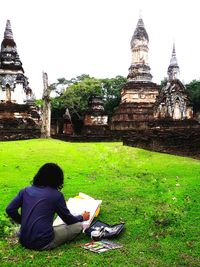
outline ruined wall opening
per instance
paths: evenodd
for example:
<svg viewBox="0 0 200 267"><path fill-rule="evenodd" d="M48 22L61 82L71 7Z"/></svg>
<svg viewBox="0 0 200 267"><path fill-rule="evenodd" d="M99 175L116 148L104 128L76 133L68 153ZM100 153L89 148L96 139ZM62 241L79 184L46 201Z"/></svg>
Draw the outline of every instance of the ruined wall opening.
<svg viewBox="0 0 200 267"><path fill-rule="evenodd" d="M8 84L6 84L6 97L5 102L11 102L11 92L10 85Z"/></svg>

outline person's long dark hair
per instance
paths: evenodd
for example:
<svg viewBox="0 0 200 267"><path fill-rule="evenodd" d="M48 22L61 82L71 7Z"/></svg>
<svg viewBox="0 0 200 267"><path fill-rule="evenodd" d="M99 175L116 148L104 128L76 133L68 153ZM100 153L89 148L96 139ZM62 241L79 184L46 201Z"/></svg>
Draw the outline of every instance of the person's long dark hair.
<svg viewBox="0 0 200 267"><path fill-rule="evenodd" d="M57 164L53 163L46 163L40 168L36 174L33 179L33 185L38 186L48 186L56 189L59 190L63 187L64 179L64 175L62 170Z"/></svg>

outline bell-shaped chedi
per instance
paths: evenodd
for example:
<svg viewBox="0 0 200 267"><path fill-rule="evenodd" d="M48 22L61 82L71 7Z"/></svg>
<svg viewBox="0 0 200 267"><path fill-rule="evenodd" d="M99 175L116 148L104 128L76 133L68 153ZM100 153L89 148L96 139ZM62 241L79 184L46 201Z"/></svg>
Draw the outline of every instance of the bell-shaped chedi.
<svg viewBox="0 0 200 267"><path fill-rule="evenodd" d="M89 98L88 104L88 108L85 115L84 121L84 125L107 125L108 120L108 116L105 114L102 97L98 96L93 96Z"/></svg>
<svg viewBox="0 0 200 267"><path fill-rule="evenodd" d="M88 108L85 115L84 120L84 124L82 132L85 135L92 135L97 136L102 135L102 136L106 134L108 129L108 116L105 112L103 104L103 101L101 96L95 95L97 96L91 96L89 99L88 104Z"/></svg>
<svg viewBox="0 0 200 267"><path fill-rule="evenodd" d="M24 75L24 71L22 65L22 63L20 59L17 51L17 47L13 37L13 33L11 28L11 24L9 20L7 20L4 36L3 40L1 44L0 59L0 102L10 102L19 104L23 104L32 100L33 95L31 90L29 86L28 78Z"/></svg>
<svg viewBox="0 0 200 267"><path fill-rule="evenodd" d="M188 95L186 91L186 89L184 85L179 79L180 71L176 56L175 45L174 43L173 46L172 54L170 62L168 69L168 77L164 84L158 97L156 101L154 109L156 118L170 118L176 120L191 119L193 116L193 109Z"/></svg>
<svg viewBox="0 0 200 267"><path fill-rule="evenodd" d="M129 69L129 73L127 77L128 81L122 89L121 92L121 102L112 119L111 130L129 130L134 129L138 127L146 127L149 121L153 119L153 105L158 94L158 85L152 82L152 76L150 72L150 67L148 61L148 50L149 38L146 30L144 24L143 19L140 17L133 35L131 42L132 61Z"/></svg>

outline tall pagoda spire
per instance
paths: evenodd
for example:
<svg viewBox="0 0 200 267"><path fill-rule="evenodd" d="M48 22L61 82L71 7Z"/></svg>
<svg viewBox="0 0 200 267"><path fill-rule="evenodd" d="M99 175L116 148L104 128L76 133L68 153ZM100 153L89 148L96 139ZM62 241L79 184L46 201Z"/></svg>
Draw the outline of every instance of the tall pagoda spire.
<svg viewBox="0 0 200 267"><path fill-rule="evenodd" d="M10 20L7 20L5 29L4 34L4 38L1 44L0 59L0 69L5 69L9 70L9 69L17 71L21 71L23 74L24 72L17 50L17 47L13 37L13 35Z"/></svg>
<svg viewBox="0 0 200 267"><path fill-rule="evenodd" d="M149 38L146 30L144 24L142 17L140 15L133 35L131 41L130 46L131 44L132 60L131 65L129 69L128 80L122 88L121 93L121 100L119 106L114 113L111 123L111 130L119 132L123 135L123 131L133 130L144 129L148 128L150 124L149 122L153 120L153 106L158 93L159 88L156 84L152 82L152 76L150 72L150 68L148 62L148 49Z"/></svg>
<svg viewBox="0 0 200 267"><path fill-rule="evenodd" d="M170 60L170 64L168 68L168 79L170 80L174 80L179 78L180 71L177 60L176 55L175 47L175 43L173 43L172 55Z"/></svg>
<svg viewBox="0 0 200 267"><path fill-rule="evenodd" d="M128 80L130 81L134 81L138 82L139 81L148 82L152 80L152 76L150 72L150 68L148 62L148 53L149 47L148 49L149 38L146 30L144 24L141 14L138 20L137 25L132 38L131 41L132 61L131 65L129 69Z"/></svg>
<svg viewBox="0 0 200 267"><path fill-rule="evenodd" d="M20 103L24 103L28 98L28 92L30 96L30 89L28 86L28 78L24 75L24 71L22 65L22 63L19 57L16 44L14 40L10 20L7 20L3 40L1 44L0 57L0 101Z"/></svg>
<svg viewBox="0 0 200 267"><path fill-rule="evenodd" d="M12 32L10 20L7 20L6 26L4 34L4 39L9 39L13 40L13 33Z"/></svg>

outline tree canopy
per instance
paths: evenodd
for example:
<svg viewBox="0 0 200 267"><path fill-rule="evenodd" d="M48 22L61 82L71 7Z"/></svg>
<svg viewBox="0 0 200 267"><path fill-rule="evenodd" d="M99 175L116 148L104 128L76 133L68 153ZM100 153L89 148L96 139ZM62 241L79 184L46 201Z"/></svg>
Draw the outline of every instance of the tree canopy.
<svg viewBox="0 0 200 267"><path fill-rule="evenodd" d="M110 78L102 79L102 89L104 104L105 111L108 115L110 118L118 105L119 105L121 96L121 90L123 86L126 82L127 80L125 77L121 76L117 76L114 78Z"/></svg>
<svg viewBox="0 0 200 267"><path fill-rule="evenodd" d="M199 112L200 110L200 80L193 80L193 81L186 85L186 89L188 93L190 96L191 100L193 104L194 110L195 112Z"/></svg>
<svg viewBox="0 0 200 267"><path fill-rule="evenodd" d="M126 78L121 76L117 76L114 78L107 78L101 79L95 78L85 74L84 74L68 80L64 78L59 78L56 83L50 85L53 90L57 93L56 97L52 98L52 115L54 118L59 116L64 113L65 109L68 108L71 115L73 121L75 125L78 124L81 128L80 123L83 122L84 116L88 107L88 101L90 97L95 96L101 96L103 100L104 104L105 111L110 117L113 113L115 108L119 105L120 99L120 93L122 86L126 83Z"/></svg>

